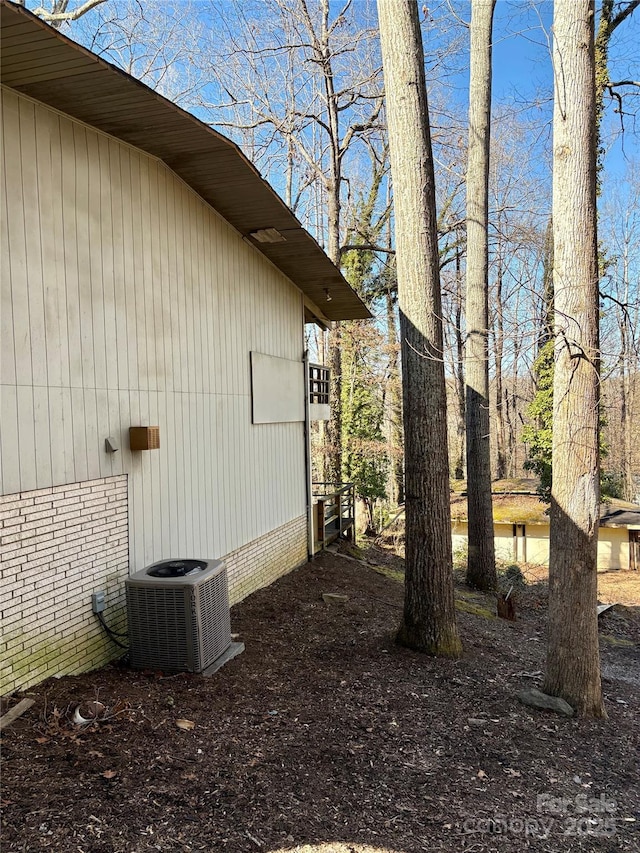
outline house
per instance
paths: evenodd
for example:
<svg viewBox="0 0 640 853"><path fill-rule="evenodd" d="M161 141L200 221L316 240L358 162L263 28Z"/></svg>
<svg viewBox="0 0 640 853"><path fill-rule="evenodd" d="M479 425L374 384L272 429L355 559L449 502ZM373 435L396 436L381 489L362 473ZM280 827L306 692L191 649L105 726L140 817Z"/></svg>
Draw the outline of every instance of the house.
<svg viewBox="0 0 640 853"><path fill-rule="evenodd" d="M117 651L92 614L91 593L106 591L105 621L116 631L125 627L125 577L155 561L179 557L220 558L226 563L232 604L305 561L312 550L313 515L308 440L312 404L326 410L326 399L310 399L303 324L370 317L368 310L311 236L233 143L118 69L69 40L19 6L0 0L4 169L3 177L0 444L1 598L2 632L0 694L30 686L53 674L77 673L104 664Z"/></svg>
<svg viewBox="0 0 640 853"><path fill-rule="evenodd" d="M496 557L504 561L548 565L549 559L549 536L550 522L546 505L535 493L536 482L524 480L513 482L505 481L494 484L493 509ZM599 531L597 564L599 570L640 570L640 506L612 499L602 504ZM454 550L467 548L467 513L465 492L452 495L451 506L453 542Z"/></svg>

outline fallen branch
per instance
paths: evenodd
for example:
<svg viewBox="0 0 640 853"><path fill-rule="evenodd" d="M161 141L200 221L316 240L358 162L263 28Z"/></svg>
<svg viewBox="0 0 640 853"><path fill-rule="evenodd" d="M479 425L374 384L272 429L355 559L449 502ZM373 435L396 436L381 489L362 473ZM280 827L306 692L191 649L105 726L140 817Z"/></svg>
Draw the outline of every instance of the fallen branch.
<svg viewBox="0 0 640 853"><path fill-rule="evenodd" d="M35 704L35 699L25 698L12 708L0 718L0 730L4 729L10 725L31 707Z"/></svg>

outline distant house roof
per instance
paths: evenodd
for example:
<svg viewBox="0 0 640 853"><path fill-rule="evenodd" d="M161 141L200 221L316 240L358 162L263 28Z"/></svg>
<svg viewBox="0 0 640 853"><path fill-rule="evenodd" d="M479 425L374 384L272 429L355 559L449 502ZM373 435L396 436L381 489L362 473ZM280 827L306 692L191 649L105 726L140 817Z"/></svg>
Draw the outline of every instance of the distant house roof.
<svg viewBox="0 0 640 853"><path fill-rule="evenodd" d="M636 528L640 529L640 506L625 505L618 501L610 503L602 504L600 524L604 526L616 527L618 526Z"/></svg>
<svg viewBox="0 0 640 853"><path fill-rule="evenodd" d="M529 494L493 494L493 509L494 523L519 524L549 524L549 517L546 511L548 506L535 495ZM451 511L452 519L456 521L467 521L467 498L466 493L452 495L451 504Z"/></svg>
<svg viewBox="0 0 640 853"><path fill-rule="evenodd" d="M494 523L517 524L549 524L548 505L535 494L536 481L519 480L517 481L500 481L492 485L494 489L492 498ZM601 504L600 513L600 525L610 527L615 526L636 528L640 529L640 506L615 499L609 499ZM466 490L451 495L451 513L453 521L467 521L467 507Z"/></svg>
<svg viewBox="0 0 640 853"><path fill-rule="evenodd" d="M20 6L0 0L1 52L1 83L136 147L163 161L295 284L320 312L319 320L365 319L371 316L368 309L318 244L235 144L139 81L69 39ZM251 235L274 228L284 239L279 242L261 242Z"/></svg>

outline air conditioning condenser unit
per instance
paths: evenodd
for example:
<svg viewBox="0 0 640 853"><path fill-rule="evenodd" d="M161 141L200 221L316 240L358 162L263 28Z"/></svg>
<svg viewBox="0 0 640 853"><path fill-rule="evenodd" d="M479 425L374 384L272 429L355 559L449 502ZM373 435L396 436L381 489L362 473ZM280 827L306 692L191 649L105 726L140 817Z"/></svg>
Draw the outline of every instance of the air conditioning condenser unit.
<svg viewBox="0 0 640 853"><path fill-rule="evenodd" d="M126 581L126 593L131 665L136 668L176 672L185 671L199 673L211 666L231 645L230 619L226 571L224 564L217 560L175 559L158 562L130 576Z"/></svg>

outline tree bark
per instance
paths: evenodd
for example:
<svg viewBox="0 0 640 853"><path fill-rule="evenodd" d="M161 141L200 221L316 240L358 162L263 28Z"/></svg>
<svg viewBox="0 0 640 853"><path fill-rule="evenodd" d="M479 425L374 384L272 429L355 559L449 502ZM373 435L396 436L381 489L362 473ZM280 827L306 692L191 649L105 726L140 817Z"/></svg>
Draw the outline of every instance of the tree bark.
<svg viewBox="0 0 640 853"><path fill-rule="evenodd" d="M329 334L328 347L328 365L330 369L330 392L331 412L330 419L326 422L325 437L326 458L325 463L325 474L327 482L339 484L342 479L342 359L341 324L336 322Z"/></svg>
<svg viewBox="0 0 640 853"><path fill-rule="evenodd" d="M606 717L601 691L597 615L597 542L599 518L599 447L598 436L599 384L598 279L596 213L596 140L594 38L594 0L556 0L554 11L554 138L553 143L554 327L555 337L553 403L553 424L549 596L549 632L545 692L565 698L582 716Z"/></svg>
<svg viewBox="0 0 640 853"><path fill-rule="evenodd" d="M454 479L463 480L465 476L465 386L464 369L464 344L462 327L463 305L463 290L461 268L461 251L459 243L456 247L455 266L455 281L456 285L455 302L455 327L454 331L456 348L455 353L455 393L457 405L456 418L456 443L454 465Z"/></svg>
<svg viewBox="0 0 640 853"><path fill-rule="evenodd" d="M553 280L554 258L553 253L554 249L553 242L553 221L550 217L545 234L543 266L543 301L541 323L537 346L537 356L542 350L554 337L554 303Z"/></svg>
<svg viewBox="0 0 640 853"><path fill-rule="evenodd" d="M596 180L598 192L600 188L598 185L605 152L601 145L601 126L605 109L604 96L607 86L611 83L609 75L608 64L609 45L612 33L624 21L640 6L640 0L630 0L626 3L618 3L614 13L614 0L603 0L600 13L600 19L597 36L595 38L595 113L597 148L596 157L597 175Z"/></svg>
<svg viewBox="0 0 640 853"><path fill-rule="evenodd" d="M496 480L504 479L507 475L506 435L505 412L506 395L504 387L502 367L504 352L503 286L503 265L501 251L499 250L497 261L495 301L494 345L495 383L496 415Z"/></svg>
<svg viewBox="0 0 640 853"><path fill-rule="evenodd" d="M327 255L340 268L341 188L342 176L340 151L341 145L338 103L334 87L333 68L329 46L329 0L320 0L321 30L316 46L317 61L322 69L325 92L330 156L328 173L325 180L327 195ZM326 468L329 481L338 484L342 482L342 358L341 327L339 322L335 322L329 334L328 347L328 361L331 373L330 388L331 414L326 426L327 454Z"/></svg>
<svg viewBox="0 0 640 853"><path fill-rule="evenodd" d="M621 428L624 449L622 470L623 492L623 498L628 501L633 501L635 496L633 464L633 454L634 432L632 414L634 410L635 382L632 387L631 378L633 349L633 342L625 311L620 320L620 354L621 376L621 405L620 410ZM629 269L629 248L625 240L623 260L623 275L624 301L625 305L630 304Z"/></svg>
<svg viewBox="0 0 640 853"><path fill-rule="evenodd" d="M403 619L397 638L400 643L427 653L456 657L462 652L456 624L453 584L444 363L434 178L422 44L417 4L411 0L377 0L385 83L391 169L393 179L402 365L405 456L406 569Z"/></svg>
<svg viewBox="0 0 640 853"><path fill-rule="evenodd" d="M468 563L466 579L470 586L485 590L495 589L497 584L495 561L491 485L489 409L488 330L488 192L491 102L491 45L493 14L496 0L472 0L470 66L469 142L467 176L467 267L466 290L466 439L468 530Z"/></svg>
<svg viewBox="0 0 640 853"><path fill-rule="evenodd" d="M68 6L69 0L54 0L50 11L41 6L33 10L34 14L40 17L56 29L60 29L64 23L71 22L76 20L97 6L107 1L105 0L87 0L78 7L72 10L68 10ZM18 5L26 5L23 1Z"/></svg>
<svg viewBox="0 0 640 853"><path fill-rule="evenodd" d="M385 396L385 428L389 449L389 484L388 489L390 502L394 507L403 504L405 499L404 490L404 463L402 451L403 442L402 419L402 402L400 390L399 361L397 351L398 344L395 314L391 293L388 289L385 296L386 302L387 338L390 356Z"/></svg>

